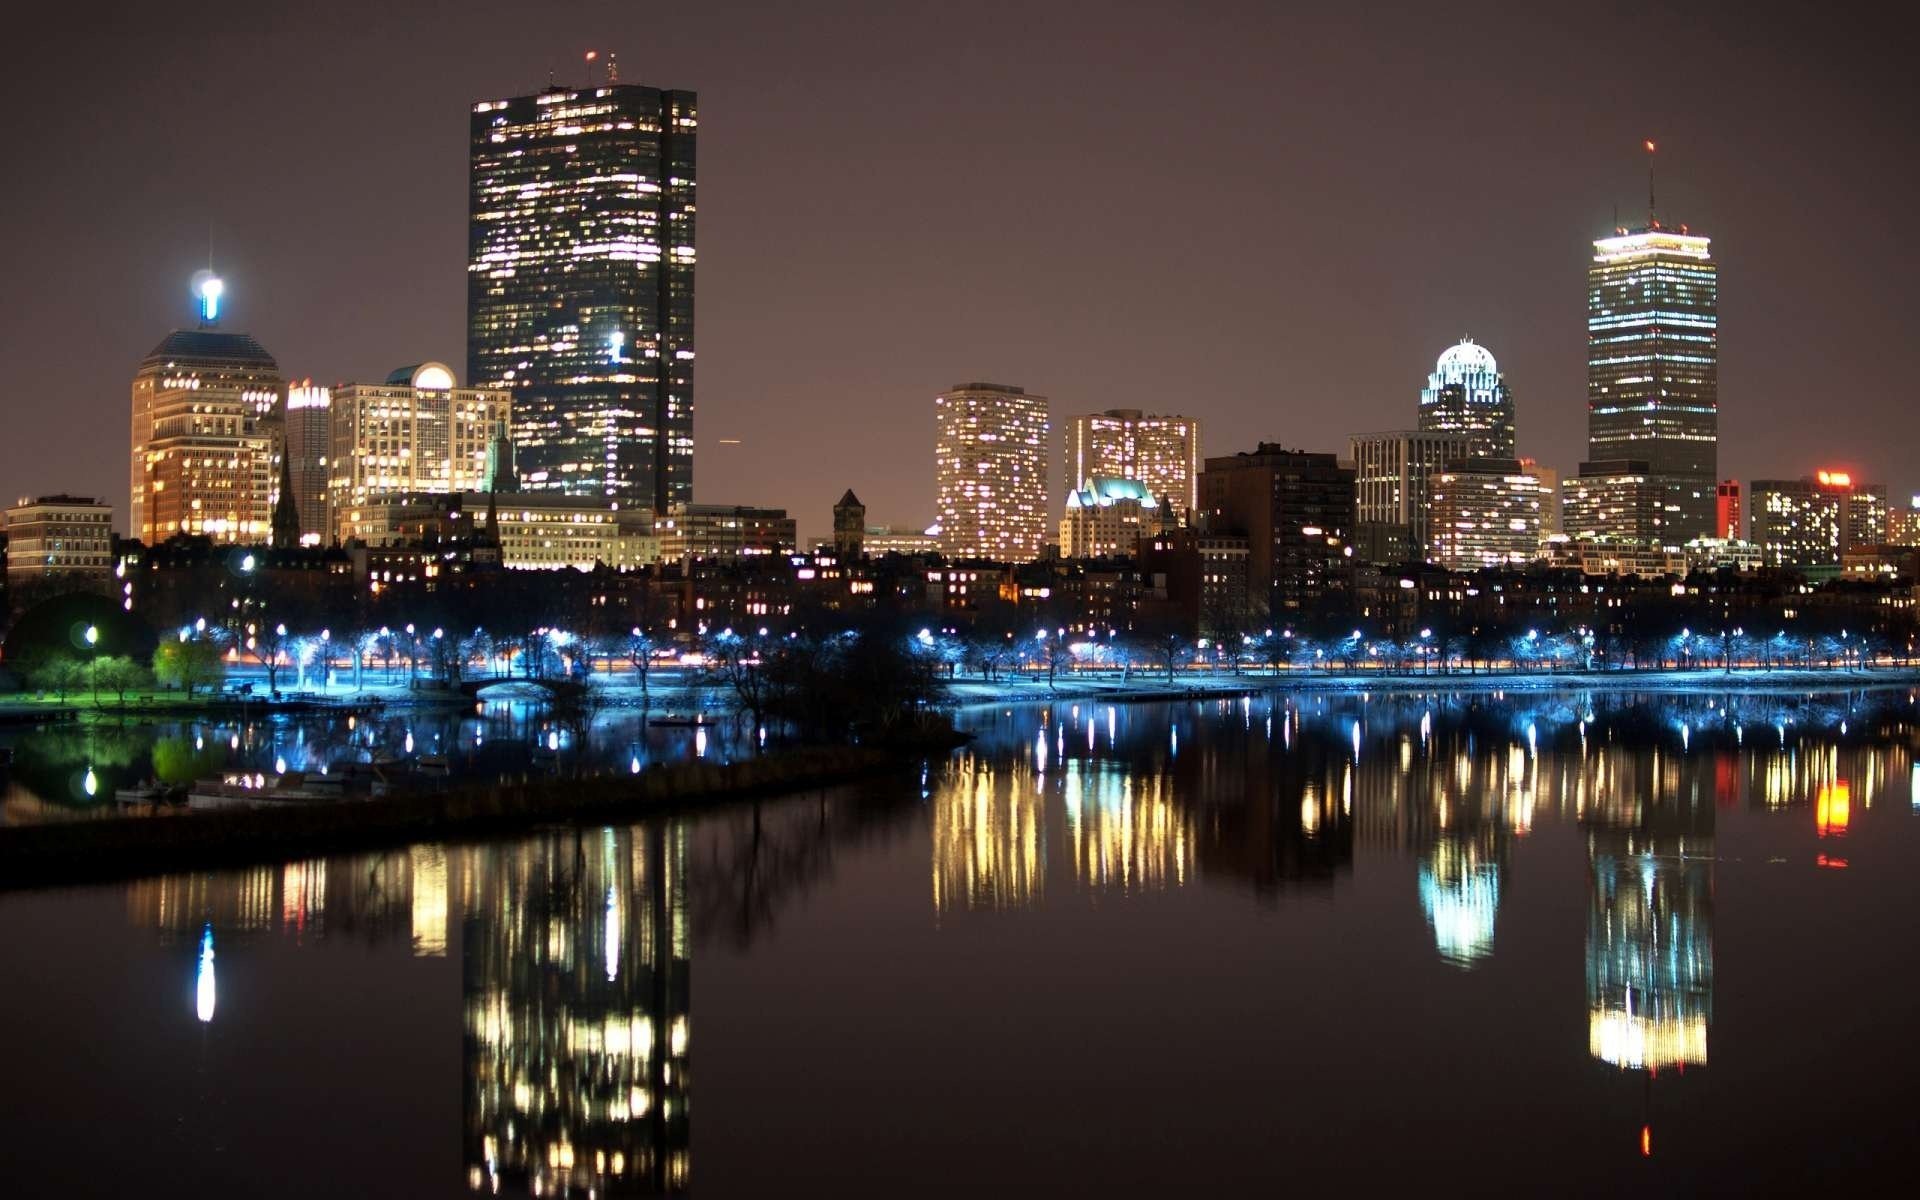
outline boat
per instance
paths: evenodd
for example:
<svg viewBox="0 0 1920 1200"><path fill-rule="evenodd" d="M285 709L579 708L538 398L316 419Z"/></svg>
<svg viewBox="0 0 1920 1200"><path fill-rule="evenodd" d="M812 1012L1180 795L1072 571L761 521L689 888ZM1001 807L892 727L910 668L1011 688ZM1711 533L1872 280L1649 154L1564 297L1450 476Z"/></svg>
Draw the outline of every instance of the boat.
<svg viewBox="0 0 1920 1200"><path fill-rule="evenodd" d="M688 717L670 715L648 718L648 726L665 727L697 727L710 725L713 723L705 721L703 715L698 714Z"/></svg>
<svg viewBox="0 0 1920 1200"><path fill-rule="evenodd" d="M187 796L188 808L197 811L232 809L262 809L296 805L338 802L364 794L347 779L293 772L282 775L239 772L194 783Z"/></svg>
<svg viewBox="0 0 1920 1200"><path fill-rule="evenodd" d="M149 781L134 787L116 789L114 794L117 802L122 805L131 806L166 804L180 804L188 799L188 789L178 785L170 785L154 781Z"/></svg>

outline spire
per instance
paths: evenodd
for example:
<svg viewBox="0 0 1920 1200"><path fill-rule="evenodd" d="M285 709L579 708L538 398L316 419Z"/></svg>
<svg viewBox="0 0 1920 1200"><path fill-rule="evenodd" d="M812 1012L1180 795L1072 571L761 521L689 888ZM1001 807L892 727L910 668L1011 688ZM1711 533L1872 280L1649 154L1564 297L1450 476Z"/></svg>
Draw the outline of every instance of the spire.
<svg viewBox="0 0 1920 1200"><path fill-rule="evenodd" d="M290 550L298 547L301 539L301 526L291 473L290 457L283 451L281 455L279 493L272 516L270 546L276 550Z"/></svg>
<svg viewBox="0 0 1920 1200"><path fill-rule="evenodd" d="M1656 144L1652 139L1644 140L1644 147L1647 154L1649 197L1649 213L1648 224L1650 229L1658 229L1657 212L1655 202L1655 160Z"/></svg>

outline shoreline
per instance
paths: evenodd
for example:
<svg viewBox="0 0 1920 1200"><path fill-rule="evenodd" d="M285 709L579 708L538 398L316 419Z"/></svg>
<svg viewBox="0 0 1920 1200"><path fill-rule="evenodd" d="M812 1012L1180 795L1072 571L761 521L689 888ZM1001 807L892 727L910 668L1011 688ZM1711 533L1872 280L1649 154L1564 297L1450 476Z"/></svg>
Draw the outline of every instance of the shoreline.
<svg viewBox="0 0 1920 1200"><path fill-rule="evenodd" d="M731 763L696 762L657 767L635 774L612 772L585 777L471 779L441 792L336 803L290 805L279 808L145 816L0 827L0 893L81 885L186 871L235 867L420 842L483 838L556 823L625 823L762 796L800 792L910 769L926 755L921 749L810 745Z"/></svg>

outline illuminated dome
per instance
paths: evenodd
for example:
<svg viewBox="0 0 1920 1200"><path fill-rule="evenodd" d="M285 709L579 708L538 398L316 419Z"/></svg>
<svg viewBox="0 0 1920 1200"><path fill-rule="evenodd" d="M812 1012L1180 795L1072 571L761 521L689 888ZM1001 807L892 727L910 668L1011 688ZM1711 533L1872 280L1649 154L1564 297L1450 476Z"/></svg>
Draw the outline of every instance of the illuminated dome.
<svg viewBox="0 0 1920 1200"><path fill-rule="evenodd" d="M1483 346L1467 337L1448 349L1438 359L1435 375L1445 383L1465 382L1477 375L1497 376L1498 370L1494 356Z"/></svg>
<svg viewBox="0 0 1920 1200"><path fill-rule="evenodd" d="M451 368L439 362L426 362L397 368L389 374L385 382L390 386L409 386L423 390L450 390L457 385Z"/></svg>

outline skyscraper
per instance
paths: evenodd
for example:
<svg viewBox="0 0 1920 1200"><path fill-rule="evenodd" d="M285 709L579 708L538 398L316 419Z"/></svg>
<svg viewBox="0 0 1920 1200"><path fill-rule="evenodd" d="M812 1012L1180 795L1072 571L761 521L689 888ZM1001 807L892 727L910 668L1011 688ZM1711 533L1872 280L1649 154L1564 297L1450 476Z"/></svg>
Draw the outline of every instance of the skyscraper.
<svg viewBox="0 0 1920 1200"><path fill-rule="evenodd" d="M201 291L200 328L170 332L143 360L132 382L130 535L150 545L180 533L210 536L220 542L254 543L267 539L276 489L277 416L287 389L273 357L250 335L217 330L219 280L209 274L197 282Z"/></svg>
<svg viewBox="0 0 1920 1200"><path fill-rule="evenodd" d="M694 324L696 94L609 82L576 90L552 86L536 95L477 103L472 107L467 376L472 387L511 389L516 460L524 488L610 498L663 511L692 499Z"/></svg>
<svg viewBox="0 0 1920 1200"><path fill-rule="evenodd" d="M1418 425L1421 431L1467 434L1474 457L1505 459L1516 458L1514 398L1499 371L1493 354L1470 338L1465 338L1442 353L1420 396Z"/></svg>
<svg viewBox="0 0 1920 1200"><path fill-rule="evenodd" d="M369 536L372 503L399 494L480 492L491 485L489 465L496 432L511 419L508 392L457 387L451 370L436 362L395 369L381 385L345 384L332 389L329 482L330 535L342 541Z"/></svg>
<svg viewBox="0 0 1920 1200"><path fill-rule="evenodd" d="M1046 541L1048 505L1046 461L1049 427L1047 399L1010 386L977 382L955 386L936 398L936 471L938 524L941 550L948 555L1023 562L1038 558Z"/></svg>
<svg viewBox="0 0 1920 1200"><path fill-rule="evenodd" d="M1351 436L1350 453L1356 472L1357 522L1363 526L1387 525L1404 527L1407 554L1424 560L1430 541L1430 479L1447 462L1472 458L1473 436L1466 432L1395 431Z"/></svg>
<svg viewBox="0 0 1920 1200"><path fill-rule="evenodd" d="M1887 542L1887 489L1883 484L1856 483L1849 472L1824 470L1797 480L1752 480L1751 540L1758 546L1767 566L1807 568L1837 566L1845 554Z"/></svg>
<svg viewBox="0 0 1920 1200"><path fill-rule="evenodd" d="M1066 430L1063 481L1069 494L1096 477L1131 479L1142 483L1153 496L1168 501L1182 517L1197 505L1197 483L1200 467L1200 421L1184 416L1143 414L1139 409L1112 409L1104 412L1074 416Z"/></svg>
<svg viewBox="0 0 1920 1200"><path fill-rule="evenodd" d="M1588 277L1588 386L1591 461L1633 460L1646 462L1649 473L1667 493L1666 507L1677 511L1672 540L1679 543L1714 535L1717 473L1717 269L1709 254L1709 238L1667 228L1650 218L1647 226L1595 241Z"/></svg>
<svg viewBox="0 0 1920 1200"><path fill-rule="evenodd" d="M1536 476L1526 471L1518 460L1473 458L1449 464L1431 477L1429 560L1453 570L1471 570L1528 563L1540 555L1542 511L1547 493Z"/></svg>
<svg viewBox="0 0 1920 1200"><path fill-rule="evenodd" d="M286 443L285 462L303 538L325 538L329 530L329 463L331 455L331 392L327 387L314 385L310 378L289 388L285 416Z"/></svg>

